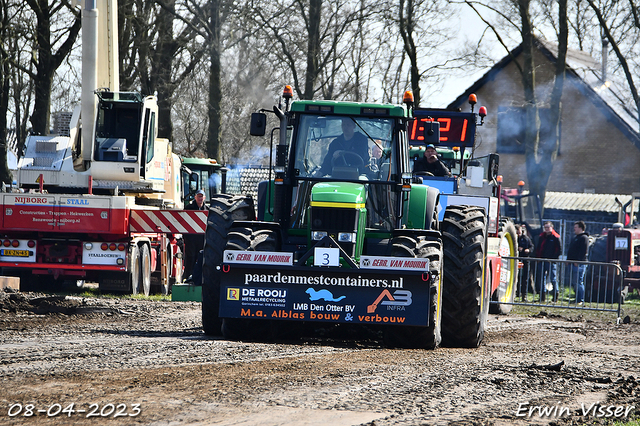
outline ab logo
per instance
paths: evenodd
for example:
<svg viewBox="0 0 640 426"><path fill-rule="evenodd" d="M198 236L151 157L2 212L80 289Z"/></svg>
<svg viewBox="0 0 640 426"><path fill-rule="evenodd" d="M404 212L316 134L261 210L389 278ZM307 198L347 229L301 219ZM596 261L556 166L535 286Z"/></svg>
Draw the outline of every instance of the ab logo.
<svg viewBox="0 0 640 426"><path fill-rule="evenodd" d="M407 306L411 305L412 301L412 295L410 291L404 290L395 290L393 297L389 291L390 290L385 289L381 293L376 300L372 304L367 307L367 313L373 313L376 311L378 304L394 306ZM386 297L389 300L382 300Z"/></svg>

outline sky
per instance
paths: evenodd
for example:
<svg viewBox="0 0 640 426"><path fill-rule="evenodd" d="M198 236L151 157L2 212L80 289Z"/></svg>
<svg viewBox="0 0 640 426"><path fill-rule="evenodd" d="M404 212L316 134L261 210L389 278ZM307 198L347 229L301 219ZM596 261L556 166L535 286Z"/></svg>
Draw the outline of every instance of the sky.
<svg viewBox="0 0 640 426"><path fill-rule="evenodd" d="M484 75L489 68L482 69L469 72L464 77L450 76L443 83L440 90L428 93L428 100L423 106L439 108L444 108L453 101L470 86ZM486 26L469 6L462 4L457 6L459 11L459 27L461 30L457 39L452 41L452 45L463 45L466 40L476 43L482 36ZM491 32L486 32L482 41L488 51L494 63L503 58L507 54L502 46L498 44L496 39Z"/></svg>

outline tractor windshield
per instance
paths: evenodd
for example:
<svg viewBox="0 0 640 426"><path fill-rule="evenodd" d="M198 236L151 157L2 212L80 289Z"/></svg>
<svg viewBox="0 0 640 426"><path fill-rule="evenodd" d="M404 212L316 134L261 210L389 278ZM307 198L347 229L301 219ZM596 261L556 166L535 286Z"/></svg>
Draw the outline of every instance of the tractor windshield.
<svg viewBox="0 0 640 426"><path fill-rule="evenodd" d="M394 131L396 123L393 118L301 114L296 128L295 141L294 172L298 179L298 185L293 194L292 221L292 228L306 228L308 217L307 201L313 186L320 180L325 179L333 181L355 181L364 184L367 192L366 211L366 229L385 230L389 231L393 229L396 213L397 193L390 188L398 179L397 162L397 137Z"/></svg>
<svg viewBox="0 0 640 426"><path fill-rule="evenodd" d="M298 177L320 178L324 177L339 180L354 180L387 181L395 179L394 120L390 118L378 118L339 116L305 115L300 115L300 122L297 128L295 162L296 173Z"/></svg>

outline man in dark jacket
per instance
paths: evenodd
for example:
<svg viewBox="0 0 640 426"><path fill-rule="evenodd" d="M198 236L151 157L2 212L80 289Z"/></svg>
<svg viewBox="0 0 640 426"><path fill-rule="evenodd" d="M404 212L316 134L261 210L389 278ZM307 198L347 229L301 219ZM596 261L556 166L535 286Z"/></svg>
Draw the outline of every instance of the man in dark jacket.
<svg viewBox="0 0 640 426"><path fill-rule="evenodd" d="M555 231L551 222L548 221L544 223L543 232L540 234L536 251L536 257L547 259L558 259L561 253L561 236ZM553 287L552 291L553 297L553 301L557 301L559 291L557 281L557 262L540 262L536 269L536 289L539 293L541 302L545 300L546 286L545 286L547 274Z"/></svg>
<svg viewBox="0 0 640 426"><path fill-rule="evenodd" d="M203 249L205 236L204 234L185 234L184 237L185 248L184 271L184 277L188 280L191 275L199 253L199 251ZM198 190L194 197L194 200L185 207L185 210L206 210L208 209L205 203L206 198L204 190Z"/></svg>
<svg viewBox="0 0 640 426"><path fill-rule="evenodd" d="M518 234L518 257L523 258L532 256L534 250L534 246L532 240L527 234L527 229L525 225L516 225L516 229ZM520 271L519 282L519 294L523 300L526 300L527 293L530 288L533 292L533 285L531 279L531 271L529 261L522 260L523 265Z"/></svg>
<svg viewBox="0 0 640 426"><path fill-rule="evenodd" d="M439 160L435 146L432 144L427 144L424 155L414 163L414 173L423 172L427 172L434 176L450 176L450 170Z"/></svg>
<svg viewBox="0 0 640 426"><path fill-rule="evenodd" d="M586 228L585 222L581 221L574 222L574 233L575 235L570 244L567 254L567 260L573 260L582 262L587 261L588 250L589 246L589 235L585 232ZM580 303L584 302L584 295L585 291L584 282L584 277L587 264L571 263L571 284L574 288L576 292L576 302Z"/></svg>
<svg viewBox="0 0 640 426"><path fill-rule="evenodd" d="M330 175L334 166L361 167L363 170L358 170L361 174L364 170L364 166L370 163L368 140L364 134L356 131L356 121L352 118L346 117L342 119L342 128L343 134L335 138L329 146L328 151L319 172L319 176ZM360 156L361 162L358 159Z"/></svg>

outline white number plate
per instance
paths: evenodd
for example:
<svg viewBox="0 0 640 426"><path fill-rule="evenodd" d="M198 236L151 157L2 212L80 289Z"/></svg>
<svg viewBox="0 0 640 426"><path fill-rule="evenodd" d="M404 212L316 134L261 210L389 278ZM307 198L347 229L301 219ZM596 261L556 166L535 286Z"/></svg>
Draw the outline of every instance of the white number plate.
<svg viewBox="0 0 640 426"><path fill-rule="evenodd" d="M314 250L314 266L339 266L339 248L323 248L315 247Z"/></svg>
<svg viewBox="0 0 640 426"><path fill-rule="evenodd" d="M628 241L626 237L616 237L615 240L615 249L618 250L626 250L628 247Z"/></svg>

